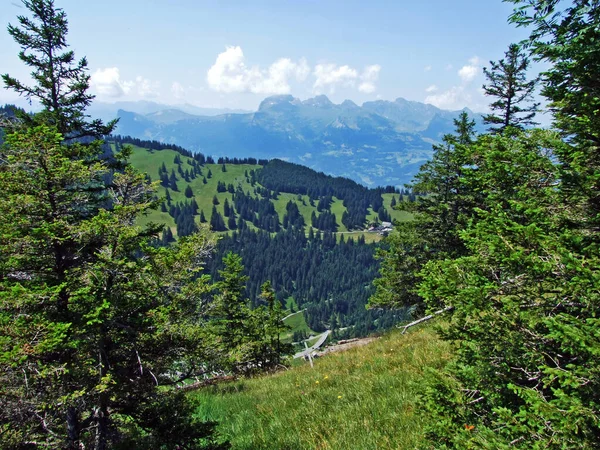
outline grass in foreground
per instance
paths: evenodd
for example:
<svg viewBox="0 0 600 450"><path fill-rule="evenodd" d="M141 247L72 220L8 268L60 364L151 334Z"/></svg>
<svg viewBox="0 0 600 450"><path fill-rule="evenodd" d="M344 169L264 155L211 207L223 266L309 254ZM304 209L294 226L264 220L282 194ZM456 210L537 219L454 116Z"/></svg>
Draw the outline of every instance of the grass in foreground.
<svg viewBox="0 0 600 450"><path fill-rule="evenodd" d="M440 341L432 329L422 329L403 336L398 332L393 332L366 346L327 356L316 361L314 369L305 365L272 375L207 388L191 394L199 400L198 416L204 420L218 420L220 433L232 443L233 449L414 449L420 440L423 421L419 414L418 394L420 381L425 367L441 367L451 356L448 344Z"/></svg>

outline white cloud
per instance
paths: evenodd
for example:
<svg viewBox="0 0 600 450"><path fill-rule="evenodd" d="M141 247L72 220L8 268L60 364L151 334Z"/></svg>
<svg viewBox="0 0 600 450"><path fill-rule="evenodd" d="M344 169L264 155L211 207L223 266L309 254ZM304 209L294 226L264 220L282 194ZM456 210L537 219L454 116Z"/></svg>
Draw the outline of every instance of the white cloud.
<svg viewBox="0 0 600 450"><path fill-rule="evenodd" d="M132 82L126 82L121 80L119 70L116 66L111 68L99 69L94 72L91 77L90 82L91 87L93 87L100 96L111 97L115 98L120 97L128 93L132 86Z"/></svg>
<svg viewBox="0 0 600 450"><path fill-rule="evenodd" d="M468 64L462 67L458 72L459 77L461 78L463 82L468 83L472 81L476 77L480 71L480 62L479 58L475 56L470 59Z"/></svg>
<svg viewBox="0 0 600 450"><path fill-rule="evenodd" d="M179 100L185 98L186 92L186 91L182 84L176 81L174 82L173 82L171 87L171 91L174 97Z"/></svg>
<svg viewBox="0 0 600 450"><path fill-rule="evenodd" d="M364 82L359 85L358 90L363 93L368 94L373 93L376 89L376 88L374 84L369 82Z"/></svg>
<svg viewBox="0 0 600 450"><path fill-rule="evenodd" d="M215 62L207 72L207 81L210 88L218 92L226 93L243 92L250 92L260 94L285 94L290 92L289 79L304 81L310 73L310 69L305 59L295 62L288 58L280 58L270 65L268 69L263 70L256 66L248 67L245 62L245 58L241 47L237 46L227 47L225 51L219 54Z"/></svg>
<svg viewBox="0 0 600 450"><path fill-rule="evenodd" d="M376 89L375 83L378 79L381 66L377 64L366 66L360 74L357 70L347 65L339 66L335 64L318 64L314 69L313 74L316 79L313 85L313 91L320 94L323 90L328 89L330 93L334 93L337 86L350 87L355 87L358 81L358 91L368 94L373 93Z"/></svg>
<svg viewBox="0 0 600 450"><path fill-rule="evenodd" d="M471 95L461 86L455 86L444 92L427 96L424 101L426 103L431 104L441 109L447 109L454 110L463 108L472 101Z"/></svg>
<svg viewBox="0 0 600 450"><path fill-rule="evenodd" d="M424 71L427 72L431 71L432 70L432 66L430 65L428 65L424 67Z"/></svg>
<svg viewBox="0 0 600 450"><path fill-rule="evenodd" d="M428 103L443 109L457 110L466 107L476 110L483 110L485 107L480 89L475 88L472 83L481 71L481 61L476 55L468 60L468 63L462 66L457 72L461 82L440 93L436 85L429 86L426 90L427 95L424 102ZM449 65L445 68L449 70L453 67Z"/></svg>
<svg viewBox="0 0 600 450"><path fill-rule="evenodd" d="M362 81L358 88L359 91L365 93L369 94L375 92L376 88L374 83L378 80L380 69L381 71L381 66L376 64L377 65L371 65L366 67L360 77Z"/></svg>
<svg viewBox="0 0 600 450"><path fill-rule="evenodd" d="M319 94L325 88L329 88L330 92L334 92L337 85L348 86L354 86L355 81L358 77L358 72L347 65L339 66L335 64L318 64L312 72L316 79L312 89Z"/></svg>
<svg viewBox="0 0 600 450"><path fill-rule="evenodd" d="M138 95L144 98L154 98L159 96L160 82L147 79L140 76L137 76L135 80L135 84Z"/></svg>
<svg viewBox="0 0 600 450"><path fill-rule="evenodd" d="M97 69L91 77L90 85L100 97L118 98L130 94L137 94L137 96L145 98L157 97L159 94L160 82L152 81L141 76L137 76L135 80L131 81L121 79L120 72L117 67L109 67L111 68Z"/></svg>

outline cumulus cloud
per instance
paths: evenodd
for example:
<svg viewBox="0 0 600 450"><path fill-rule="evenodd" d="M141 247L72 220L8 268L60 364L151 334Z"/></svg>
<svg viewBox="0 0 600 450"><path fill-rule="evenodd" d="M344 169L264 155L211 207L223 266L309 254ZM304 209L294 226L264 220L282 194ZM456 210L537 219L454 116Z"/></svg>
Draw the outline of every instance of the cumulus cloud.
<svg viewBox="0 0 600 450"><path fill-rule="evenodd" d="M433 94L426 97L424 101L426 103L431 104L441 109L448 109L452 110L459 109L470 103L472 99L471 95L467 92L463 86L454 86L448 90L438 94Z"/></svg>
<svg viewBox="0 0 600 450"><path fill-rule="evenodd" d="M98 69L91 75L90 84L96 91L98 95L115 98L120 97L130 92L133 83L131 82L121 81L120 74L118 67L112 67L110 68Z"/></svg>
<svg viewBox="0 0 600 450"><path fill-rule="evenodd" d="M466 83L471 82L478 74L480 70L480 62L479 58L475 56L469 60L469 64L465 65L460 69L459 68L458 74L462 81Z"/></svg>
<svg viewBox="0 0 600 450"><path fill-rule="evenodd" d="M160 82L147 79L140 76L136 76L135 83L136 90L138 95L144 98L154 98L159 96Z"/></svg>
<svg viewBox="0 0 600 450"><path fill-rule="evenodd" d="M316 92L321 92L324 88L329 88L330 92L334 92L336 85L349 86L353 86L358 76L358 72L347 65L339 66L335 64L318 64L315 68L313 73L316 79L313 88Z"/></svg>
<svg viewBox="0 0 600 450"><path fill-rule="evenodd" d="M185 98L186 92L186 91L182 84L176 81L174 82L173 82L171 87L171 91L174 97L179 100Z"/></svg>
<svg viewBox="0 0 600 450"><path fill-rule="evenodd" d="M247 66L242 49L238 46L231 46L217 56L215 63L211 66L207 73L207 81L210 88L218 92L229 93L250 92L260 94L286 94L290 92L289 80L293 79L304 81L310 73L310 69L305 59L295 62L288 58L279 58L265 70L256 66L252 67Z"/></svg>
<svg viewBox="0 0 600 450"><path fill-rule="evenodd" d="M481 100L482 96L480 90L473 87L472 83L480 73L481 60L476 55L468 60L468 63L463 66L456 72L461 82L442 92L437 92L439 91L436 85L429 86L426 90L427 95L424 101L437 107L443 109L457 110L467 106L480 111L483 107ZM447 70L453 66L448 65Z"/></svg>
<svg viewBox="0 0 600 450"><path fill-rule="evenodd" d="M137 76L134 80L122 80L120 74L118 67L111 67L109 68L97 69L92 75L90 81L90 85L100 97L118 98L130 94L136 94L141 97L148 98L157 97L159 94L160 82L152 81L141 76Z"/></svg>
<svg viewBox="0 0 600 450"><path fill-rule="evenodd" d="M378 79L381 66L376 64L377 65L371 65L366 67L363 72L360 78L362 81L358 88L359 91L365 93L370 94L376 90L375 83Z"/></svg>
<svg viewBox="0 0 600 450"><path fill-rule="evenodd" d="M357 70L347 65L340 66L331 63L327 64L318 64L315 68L313 72L315 79L312 90L316 93L320 93L327 89L331 93L335 92L336 86L349 87L355 87L358 81L358 90L363 93L372 94L376 89L375 83L378 79L381 66L377 64L366 66L360 74Z"/></svg>

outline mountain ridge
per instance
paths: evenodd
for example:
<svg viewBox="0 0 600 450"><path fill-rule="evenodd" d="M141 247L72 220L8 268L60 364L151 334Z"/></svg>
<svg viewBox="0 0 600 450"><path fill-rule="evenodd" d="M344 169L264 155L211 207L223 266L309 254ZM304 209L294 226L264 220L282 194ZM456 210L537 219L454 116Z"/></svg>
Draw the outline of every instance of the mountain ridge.
<svg viewBox="0 0 600 450"><path fill-rule="evenodd" d="M352 179L368 186L383 185L401 185L409 182L420 166L431 157L431 145L454 129L453 120L463 111L446 111L430 105L399 98L393 101L380 100L363 103L362 107L349 100L336 104L323 94L303 101L289 94L266 97L255 112L211 115L195 115L172 108L161 112L157 111L141 114L120 109L117 133L143 139L157 140L179 145L193 151L215 156L269 158L278 158L306 165L315 170ZM474 117L480 123L480 114Z"/></svg>

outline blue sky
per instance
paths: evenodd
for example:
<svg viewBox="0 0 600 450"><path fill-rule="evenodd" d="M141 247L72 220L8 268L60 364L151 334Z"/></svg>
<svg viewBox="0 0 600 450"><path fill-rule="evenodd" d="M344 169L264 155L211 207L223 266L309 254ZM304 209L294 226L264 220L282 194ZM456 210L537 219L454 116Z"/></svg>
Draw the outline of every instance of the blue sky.
<svg viewBox="0 0 600 450"><path fill-rule="evenodd" d="M92 76L92 88L100 101L148 100L169 104L190 103L198 106L255 109L264 97L274 94L290 94L303 99L324 93L337 104L347 98L359 103L377 99L392 100L398 97L434 104L445 109L469 108L483 112L489 102L480 92L484 80L482 67L502 57L509 44L525 37L525 31L506 23L512 6L497 0L408 0L369 1L289 0L219 1L185 0L55 0L55 4L66 11L70 25L68 41L78 57L87 56ZM0 33L0 71L26 80L28 71L17 58L18 48L6 31ZM8 23L16 24L16 15L27 13L18 0L0 0L0 30L6 30ZM1 89L0 103L16 101L14 94Z"/></svg>

